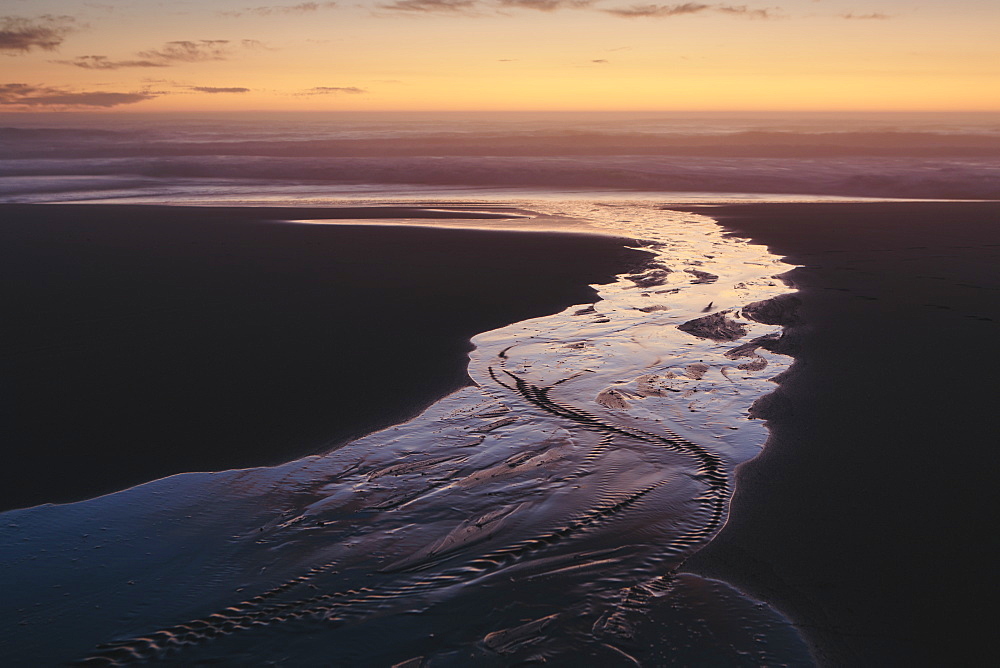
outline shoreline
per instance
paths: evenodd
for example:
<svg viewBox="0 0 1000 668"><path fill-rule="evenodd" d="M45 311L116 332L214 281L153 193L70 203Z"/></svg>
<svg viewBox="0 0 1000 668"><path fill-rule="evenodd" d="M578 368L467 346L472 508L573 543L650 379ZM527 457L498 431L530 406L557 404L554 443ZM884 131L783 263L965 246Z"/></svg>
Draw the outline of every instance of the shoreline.
<svg viewBox="0 0 1000 668"><path fill-rule="evenodd" d="M766 420L771 434L761 454L738 468L729 521L717 537L687 563L693 572L727 581L781 609L801 629L821 665L924 665L928 658L973 659L985 651L986 625L971 612L989 603L980 578L991 571L975 539L991 517L987 494L998 461L987 424L995 391L990 383L998 369L990 354L1000 320L996 267L1000 254L1000 202L983 203L849 203L674 207L711 216L734 235L749 239L801 266L783 275L800 303L793 321L786 323L779 349L796 360L773 393L755 403L750 413Z"/></svg>
<svg viewBox="0 0 1000 668"><path fill-rule="evenodd" d="M391 219L488 221L522 216L490 211L449 211L416 207L261 208L64 204L42 205L3 204L4 279L19 289L6 305L9 327L3 366L11 389L9 421L4 430L9 443L18 443L19 466L2 475L3 509L89 498L175 473L277 464L319 451L412 417L435 401L469 383L466 367L472 335L597 299L589 284L605 282L645 262L647 253L624 248L635 240L606 234L441 227L352 223L348 221ZM335 225L289 225L276 221L314 217L346 221Z"/></svg>

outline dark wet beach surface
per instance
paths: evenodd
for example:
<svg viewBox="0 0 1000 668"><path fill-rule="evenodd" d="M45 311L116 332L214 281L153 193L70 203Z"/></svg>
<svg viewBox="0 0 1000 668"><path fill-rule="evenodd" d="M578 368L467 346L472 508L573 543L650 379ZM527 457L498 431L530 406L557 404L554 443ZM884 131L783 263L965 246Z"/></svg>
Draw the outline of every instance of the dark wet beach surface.
<svg viewBox="0 0 1000 668"><path fill-rule="evenodd" d="M180 377L175 403L191 392L211 403L237 396L246 433L331 440L345 411L367 429L362 407L400 397L399 420L419 409L403 391L436 397L395 369L419 370L420 346L390 360L361 393L341 358L312 370L347 314L380 325L364 341L383 350L444 337L453 343L425 368L440 371L440 394L474 380L412 420L321 455L270 468L177 476L89 502L6 513L3 535L14 659L43 664L91 656L96 665L136 662L242 665L266 659L319 667L335 659L357 665L507 665L524 661L605 665L808 665L799 632L826 665L926 665L970 662L983 641L967 612L988 601L990 501L995 460L988 430L998 314L996 204L797 204L697 209L803 266L788 274L800 293L759 302L783 291L771 276L787 269L761 249L719 236L716 225L638 204L558 204L568 215L624 223L658 241L659 265L600 289L605 301L479 335L466 373L467 334L456 333L456 303L481 326L498 313L546 313L595 298L586 282L606 280L640 257L613 237L246 222L247 211L103 207L108 227L86 223L100 234L74 237L72 217L45 216L65 244L38 243L39 228L21 229L13 269L42 281L44 261L60 258L42 301L74 315L68 336L51 326L59 312L21 311L52 344L10 359L49 364L48 393L64 371L59 362L84 349L126 374L140 358L153 370L166 315L94 318L130 312L152 293L170 310L185 306L210 328L166 328L204 368L242 370L225 388ZM788 362L797 362L750 411L773 430L765 451L753 461L764 432L745 412ZM269 432L256 426L277 399L253 394L263 372L282 400ZM337 290L314 290L316 279L342 286L330 253L349 266L352 302ZM172 246L133 233L136 212L146 213L144 230L170 229ZM316 398L294 392L297 381L319 388L328 377L348 378ZM200 350L208 340L216 353L235 343L242 353L228 363ZM475 310L484 288L456 275L503 283ZM101 351L103 331L119 331L118 350ZM186 454L204 457L207 440L203 431ZM111 301L95 300L93 285L113 286ZM119 405L144 406L124 388L116 394ZM87 361L75 394L96 375ZM118 281L123 272L145 278L132 288ZM431 303L413 301L418 290L442 295ZM173 219L178 210L204 217L188 224ZM356 365L360 377L372 372L370 355ZM184 435L178 427L162 436L167 445ZM729 522L707 549L702 547L723 520ZM142 247L145 263L124 251ZM151 432L142 414L132 424Z"/></svg>
<svg viewBox="0 0 1000 668"><path fill-rule="evenodd" d="M762 455L740 467L730 522L717 539L689 563L695 571L719 577L779 606L802 628L820 660L830 665L978 665L989 652L987 621L976 612L993 606L995 540L990 529L996 506L996 380L1000 371L994 351L1000 327L1000 205L993 203L773 204L696 208L731 229L804 266L789 273L801 303L795 320L786 330L782 347L797 360L774 394L757 403L755 413L767 419L772 434Z"/></svg>
<svg viewBox="0 0 1000 668"><path fill-rule="evenodd" d="M624 249L622 240L610 236L347 225L299 225L273 222L282 218L505 218L511 213L429 211L398 207L322 209L76 205L4 205L0 210L0 268L5 286L2 365L4 417L0 429L11 464L0 468L0 509L80 500L179 472L217 470L282 463L410 417L438 398L468 383L467 354L473 334L597 298L589 283L602 283L644 261L648 254Z"/></svg>

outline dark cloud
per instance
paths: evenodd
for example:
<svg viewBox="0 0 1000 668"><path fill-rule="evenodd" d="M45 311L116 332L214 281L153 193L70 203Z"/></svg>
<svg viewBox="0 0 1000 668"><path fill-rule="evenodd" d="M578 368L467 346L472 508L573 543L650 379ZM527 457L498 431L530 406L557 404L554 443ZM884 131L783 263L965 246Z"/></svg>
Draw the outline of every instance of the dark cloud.
<svg viewBox="0 0 1000 668"><path fill-rule="evenodd" d="M221 12L218 13L224 16L239 17L247 15L267 16L277 14L300 14L314 12L323 9L331 9L338 6L338 2L306 2L293 5L261 6L255 7L248 7L241 10Z"/></svg>
<svg viewBox="0 0 1000 668"><path fill-rule="evenodd" d="M649 4L643 5L633 5L626 7L603 9L604 12L617 16L628 18L655 17L664 17L699 13L711 8L710 5L695 3L682 3L684 4L666 5Z"/></svg>
<svg viewBox="0 0 1000 668"><path fill-rule="evenodd" d="M499 5L503 7L511 7L536 10L538 11L549 12L561 9L577 9L589 7L593 4L594 0L499 0Z"/></svg>
<svg viewBox="0 0 1000 668"><path fill-rule="evenodd" d="M339 94L363 94L368 92L367 90L357 87L336 87L322 86L320 87L314 87L300 93L298 95L316 95Z"/></svg>
<svg viewBox="0 0 1000 668"><path fill-rule="evenodd" d="M135 103L155 98L157 94L149 92L123 93L86 91L74 91L61 88L17 83L0 84L0 105L30 107L95 107L106 108Z"/></svg>
<svg viewBox="0 0 1000 668"><path fill-rule="evenodd" d="M856 14L850 13L841 15L841 18L852 20L883 20L890 19L892 16L882 13L875 12L867 14Z"/></svg>
<svg viewBox="0 0 1000 668"><path fill-rule="evenodd" d="M56 49L64 40L67 35L75 30L73 17L63 16L44 15L33 19L13 16L6 16L0 17L0 52L9 55L20 53L26 53L35 49L51 51Z"/></svg>
<svg viewBox="0 0 1000 668"><path fill-rule="evenodd" d="M421 13L462 13L471 11L476 5L476 0L398 0L392 3L376 5L379 9L398 12Z"/></svg>
<svg viewBox="0 0 1000 668"><path fill-rule="evenodd" d="M229 93L245 93L250 92L250 88L240 87L205 87L193 86L189 89L199 92L212 94Z"/></svg>
<svg viewBox="0 0 1000 668"><path fill-rule="evenodd" d="M608 60L604 59L595 59L590 61L592 62L590 63L599 64L608 64L609 62Z"/></svg>

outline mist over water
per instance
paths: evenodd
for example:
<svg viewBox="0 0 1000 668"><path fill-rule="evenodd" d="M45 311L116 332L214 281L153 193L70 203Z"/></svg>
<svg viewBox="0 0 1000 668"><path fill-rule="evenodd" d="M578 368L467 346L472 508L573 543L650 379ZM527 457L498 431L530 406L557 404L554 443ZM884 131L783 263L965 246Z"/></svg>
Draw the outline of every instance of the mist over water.
<svg viewBox="0 0 1000 668"><path fill-rule="evenodd" d="M1000 117L996 114L690 114L624 113L248 114L230 115L0 115L0 201L112 200L169 196L178 190L236 197L243 191L286 189L292 199L389 185L421 189L478 188L642 191L653 193L713 193L894 198L984 199L1000 197Z"/></svg>

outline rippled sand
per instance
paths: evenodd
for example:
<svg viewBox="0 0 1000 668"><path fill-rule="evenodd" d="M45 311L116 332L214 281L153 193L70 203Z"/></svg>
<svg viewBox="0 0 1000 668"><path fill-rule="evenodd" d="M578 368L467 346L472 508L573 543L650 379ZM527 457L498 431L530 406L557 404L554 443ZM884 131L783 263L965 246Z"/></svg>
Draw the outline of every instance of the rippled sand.
<svg viewBox="0 0 1000 668"><path fill-rule="evenodd" d="M785 617L719 582L684 573L683 563L726 522L734 467L758 453L767 433L747 412L791 360L770 351L780 332L782 301L762 303L788 291L775 276L791 268L762 248L727 236L705 216L663 210L653 202L548 201L515 203L538 214L523 225L604 230L644 239L658 257L647 269L599 288L602 301L475 336L469 370L475 384L444 398L412 421L366 436L329 453L270 468L175 476L92 501L9 512L2 518L17 543L8 562L18 578L35 583L31 596L17 600L22 656L46 663L78 659L97 665L150 661L181 665L220 660L224 665L509 665L525 662L602 665L762 665L811 663L804 645Z"/></svg>

